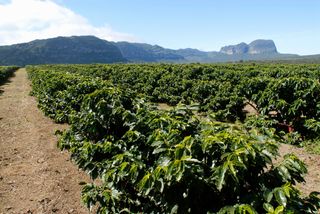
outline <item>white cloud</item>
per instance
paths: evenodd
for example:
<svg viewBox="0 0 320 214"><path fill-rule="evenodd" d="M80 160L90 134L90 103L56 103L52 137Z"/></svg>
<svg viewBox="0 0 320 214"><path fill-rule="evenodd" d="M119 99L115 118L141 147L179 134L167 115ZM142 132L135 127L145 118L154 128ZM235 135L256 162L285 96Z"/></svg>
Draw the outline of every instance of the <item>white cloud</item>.
<svg viewBox="0 0 320 214"><path fill-rule="evenodd" d="M112 41L136 41L135 37L131 35L117 32L107 25L98 27L91 25L87 19L69 9L57 4L51 0L12 0L8 3L0 3L0 45L12 44L16 43L27 42L36 39L41 39L50 38L58 36L87 35L94 35L100 38Z"/></svg>

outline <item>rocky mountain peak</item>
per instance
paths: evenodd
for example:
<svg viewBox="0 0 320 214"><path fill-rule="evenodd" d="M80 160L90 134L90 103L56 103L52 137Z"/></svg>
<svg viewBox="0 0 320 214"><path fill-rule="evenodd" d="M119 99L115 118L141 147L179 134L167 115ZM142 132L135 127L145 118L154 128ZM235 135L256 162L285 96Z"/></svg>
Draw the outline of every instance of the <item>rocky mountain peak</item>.
<svg viewBox="0 0 320 214"><path fill-rule="evenodd" d="M251 54L264 54L273 53L277 53L277 49L275 44L273 40L255 40L249 44L249 48L248 53Z"/></svg>
<svg viewBox="0 0 320 214"><path fill-rule="evenodd" d="M226 54L229 55L251 54L273 54L278 53L274 42L272 41L274 40L263 40L259 39L261 40L256 40L252 42L249 44L247 44L243 42L236 45L231 45L222 47L220 51L220 53Z"/></svg>

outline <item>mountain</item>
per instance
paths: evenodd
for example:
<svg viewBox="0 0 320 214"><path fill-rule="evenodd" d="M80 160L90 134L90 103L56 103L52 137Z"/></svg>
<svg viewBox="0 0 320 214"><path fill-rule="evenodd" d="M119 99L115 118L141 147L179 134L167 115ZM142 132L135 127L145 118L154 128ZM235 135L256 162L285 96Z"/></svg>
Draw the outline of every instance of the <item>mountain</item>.
<svg viewBox="0 0 320 214"><path fill-rule="evenodd" d="M9 46L0 46L0 65L10 65L14 64L16 65L39 64L57 64L70 63L74 64L97 63L104 63L127 62L127 61L123 56L120 51L113 43L105 41L93 36L73 36L71 37L60 37L49 39L37 40L27 43L18 44Z"/></svg>
<svg viewBox="0 0 320 214"><path fill-rule="evenodd" d="M140 43L119 42L115 43L112 43L119 48L123 56L130 61L137 62L158 62L163 61L170 62L170 61L174 62L184 60L184 57L178 54L176 54L170 50L164 48L157 45L152 45L141 43Z"/></svg>
<svg viewBox="0 0 320 214"><path fill-rule="evenodd" d="M220 52L228 55L243 54L278 54L277 49L274 42L271 40L256 40L250 43L251 44L242 43L235 45L233 45L225 46L221 48Z"/></svg>
<svg viewBox="0 0 320 214"><path fill-rule="evenodd" d="M184 63L193 62L210 63L221 62L257 60L281 60L290 59L294 57L299 57L298 55L290 54L284 54L278 53L275 43L271 40L255 40L249 44L243 43L222 47L219 52L215 51L211 51L207 52L189 48L176 50L164 48L157 45L151 45L143 43L136 43L120 42L114 43L120 50L123 55L127 59L132 62L173 62Z"/></svg>
<svg viewBox="0 0 320 214"><path fill-rule="evenodd" d="M242 54L247 54L249 50L249 45L248 45L245 43L239 43L241 44L233 45L225 46L221 48L220 53L227 54L227 55Z"/></svg>
<svg viewBox="0 0 320 214"><path fill-rule="evenodd" d="M248 45L249 47L248 53L251 54L278 54L276 46L273 40L255 40Z"/></svg>
<svg viewBox="0 0 320 214"><path fill-rule="evenodd" d="M211 51L207 52L189 48L176 50L164 48L160 46L141 43L117 42L111 42L92 36L73 36L71 37L60 37L49 39L37 40L27 43L18 44L7 46L0 46L0 65L18 65L22 66L30 64L77 64L100 63L120 63L131 62L135 63L154 62L165 62L184 63L197 62L206 63L225 62L248 61L264 61L269 60L273 61L320 62L320 55L302 56L291 54L283 54L278 52L275 43L271 40L256 40L248 44L244 43L240 43L236 45L230 45L222 47L219 51Z"/></svg>

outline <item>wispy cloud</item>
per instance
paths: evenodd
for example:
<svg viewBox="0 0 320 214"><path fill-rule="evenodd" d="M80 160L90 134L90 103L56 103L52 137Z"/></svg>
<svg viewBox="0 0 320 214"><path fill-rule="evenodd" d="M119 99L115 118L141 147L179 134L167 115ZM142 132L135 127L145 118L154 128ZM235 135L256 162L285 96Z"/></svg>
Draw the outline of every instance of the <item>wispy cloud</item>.
<svg viewBox="0 0 320 214"><path fill-rule="evenodd" d="M11 44L32 41L30 40L39 39L50 38L58 36L87 35L93 35L111 41L136 41L135 37L129 34L117 32L107 25L103 26L94 26L84 17L50 0L11 0L6 2L0 0L0 45Z"/></svg>

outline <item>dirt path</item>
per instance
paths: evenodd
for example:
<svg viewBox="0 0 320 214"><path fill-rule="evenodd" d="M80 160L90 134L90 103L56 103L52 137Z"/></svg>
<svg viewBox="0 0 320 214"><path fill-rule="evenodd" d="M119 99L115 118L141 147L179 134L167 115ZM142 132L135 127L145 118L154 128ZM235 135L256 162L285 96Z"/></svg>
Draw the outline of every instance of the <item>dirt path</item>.
<svg viewBox="0 0 320 214"><path fill-rule="evenodd" d="M65 128L61 125L57 125L47 118L38 110L36 102L34 98L29 96L30 88L25 69L21 69L16 72L15 77L11 78L9 82L0 87L4 92L0 97L0 214L21 213L36 214L59 213L63 214L72 213L80 214L89 212L82 205L80 201L81 187L78 182L89 180L85 173L78 171L77 166L72 163L69 158L69 154L60 152L56 146L56 138L54 135L55 130Z"/></svg>

